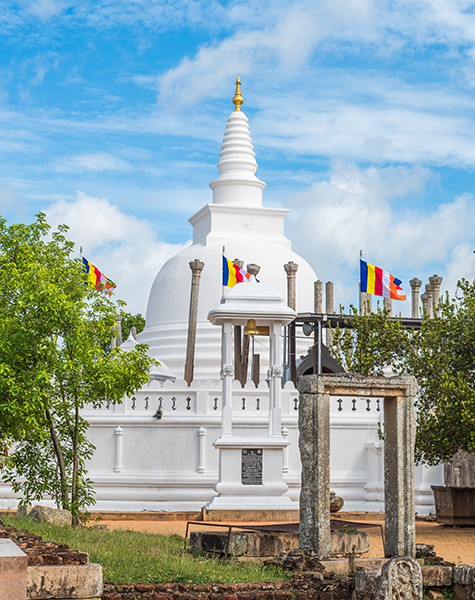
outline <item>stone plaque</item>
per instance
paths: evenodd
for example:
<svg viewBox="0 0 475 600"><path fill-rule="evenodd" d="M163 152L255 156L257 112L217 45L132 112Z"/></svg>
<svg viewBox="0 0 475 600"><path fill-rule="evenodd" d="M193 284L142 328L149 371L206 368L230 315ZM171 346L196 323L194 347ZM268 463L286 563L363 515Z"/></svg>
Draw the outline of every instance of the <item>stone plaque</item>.
<svg viewBox="0 0 475 600"><path fill-rule="evenodd" d="M262 485L262 461L263 449L242 449L242 473L241 480L243 485Z"/></svg>

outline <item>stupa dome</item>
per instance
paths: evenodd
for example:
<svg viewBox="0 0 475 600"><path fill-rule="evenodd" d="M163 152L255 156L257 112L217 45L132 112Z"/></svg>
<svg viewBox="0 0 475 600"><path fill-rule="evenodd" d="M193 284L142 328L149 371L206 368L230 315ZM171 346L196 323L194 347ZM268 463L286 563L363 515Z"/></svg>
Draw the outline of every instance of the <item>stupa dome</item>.
<svg viewBox="0 0 475 600"><path fill-rule="evenodd" d="M273 286L285 299L287 295L287 277L283 266L291 260L299 265L296 277L297 312L312 312L314 301L314 281L318 278L307 262L291 250L291 243L284 235L284 219L288 209L269 208L262 206L262 192L266 185L255 176L257 168L247 118L241 110L240 81L234 100L237 109L229 116L218 167L221 175L209 185L213 191L213 203L205 206L189 219L193 227L193 244L169 259L159 272L152 286L147 309L145 330L138 336L139 341L150 346L150 354L160 360L165 360L170 370L180 379L184 376L190 302L191 276L190 262L196 258L204 263L199 293L194 375L195 379L219 379L221 364L221 329L208 323L207 314L219 303L223 293L222 280L222 254L232 260L238 259L246 265L252 263L261 266L257 279ZM296 350L304 354L309 341Z"/></svg>

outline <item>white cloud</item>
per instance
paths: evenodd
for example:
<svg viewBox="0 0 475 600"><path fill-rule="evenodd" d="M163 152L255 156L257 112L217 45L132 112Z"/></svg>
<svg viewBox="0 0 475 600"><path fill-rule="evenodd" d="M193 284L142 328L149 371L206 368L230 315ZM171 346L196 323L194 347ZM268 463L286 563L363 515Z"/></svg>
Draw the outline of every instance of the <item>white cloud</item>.
<svg viewBox="0 0 475 600"><path fill-rule="evenodd" d="M133 313L140 312L145 315L150 289L154 279L160 268L168 259L188 244L170 244L160 241L148 222L122 212L105 198L97 198L78 192L76 200L69 202L62 200L51 205L45 210L49 222L53 228L65 222L70 228L67 237L75 242L77 253L82 245L84 256L116 283L117 287L115 297L125 300L127 304L126 310Z"/></svg>
<svg viewBox="0 0 475 600"><path fill-rule="evenodd" d="M397 167L359 169L355 166L337 162L325 181L315 183L305 192L292 198L289 204L295 213L292 229L295 250L310 262L321 279L334 281L337 289L337 303L347 304L356 298L359 251L363 250L364 259L389 271L394 275L407 280L413 277L423 278L436 265L443 266L452 255L453 266L449 265L444 290L462 275L469 276L472 263L468 259L467 249L471 244L475 248L475 200L471 194L463 194L448 204L442 204L430 211L414 210L401 211L397 205L399 198L420 194L429 183L433 182L433 175L429 169L418 167L409 168Z"/></svg>
<svg viewBox="0 0 475 600"><path fill-rule="evenodd" d="M446 276L443 284L444 288L442 289L449 291L451 297L453 297L457 282L463 278L464 278L470 281L475 281L475 256L474 252L475 248L475 240L470 243L463 243L456 246L452 252L449 261L446 265Z"/></svg>

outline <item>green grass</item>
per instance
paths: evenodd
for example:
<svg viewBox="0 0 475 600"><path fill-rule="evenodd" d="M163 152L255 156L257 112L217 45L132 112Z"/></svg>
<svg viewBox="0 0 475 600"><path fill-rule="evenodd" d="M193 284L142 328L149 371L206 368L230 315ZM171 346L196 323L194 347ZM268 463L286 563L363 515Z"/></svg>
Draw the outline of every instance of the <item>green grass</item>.
<svg viewBox="0 0 475 600"><path fill-rule="evenodd" d="M272 567L265 567L258 563L228 561L213 559L183 551L184 539L177 535L148 534L126 530L107 531L84 528L54 527L24 519L2 516L3 522L19 529L25 529L41 537L46 541L68 544L70 549L89 553L90 562L102 564L104 582L117 584L154 583L164 583L175 582L192 584L254 582L290 578L287 574Z"/></svg>

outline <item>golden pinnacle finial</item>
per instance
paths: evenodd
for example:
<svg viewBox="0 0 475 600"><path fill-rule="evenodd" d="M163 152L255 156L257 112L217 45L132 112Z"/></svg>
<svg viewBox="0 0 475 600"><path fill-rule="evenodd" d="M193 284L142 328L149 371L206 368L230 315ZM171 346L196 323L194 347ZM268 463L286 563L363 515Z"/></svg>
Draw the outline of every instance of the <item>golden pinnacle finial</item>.
<svg viewBox="0 0 475 600"><path fill-rule="evenodd" d="M238 74L236 82L236 90L235 95L233 99L233 103L235 104L235 111L241 111L241 106L243 103L243 99L241 93L241 84L240 79Z"/></svg>

